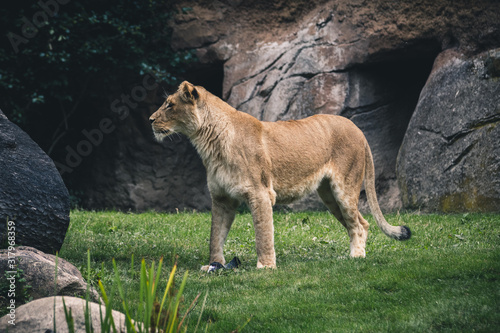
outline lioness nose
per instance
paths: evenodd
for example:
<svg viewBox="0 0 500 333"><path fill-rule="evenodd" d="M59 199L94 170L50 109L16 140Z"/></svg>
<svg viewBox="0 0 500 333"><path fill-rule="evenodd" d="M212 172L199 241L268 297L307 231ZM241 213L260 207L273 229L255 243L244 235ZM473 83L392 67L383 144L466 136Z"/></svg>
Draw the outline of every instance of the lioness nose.
<svg viewBox="0 0 500 333"><path fill-rule="evenodd" d="M155 120L155 118L151 117L149 119L150 123L153 123Z"/></svg>

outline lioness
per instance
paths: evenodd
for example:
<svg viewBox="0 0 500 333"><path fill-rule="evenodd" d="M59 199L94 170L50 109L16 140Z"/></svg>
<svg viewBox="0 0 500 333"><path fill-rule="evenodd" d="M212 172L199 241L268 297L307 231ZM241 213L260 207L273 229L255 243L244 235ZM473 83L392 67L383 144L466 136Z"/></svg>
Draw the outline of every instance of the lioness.
<svg viewBox="0 0 500 333"><path fill-rule="evenodd" d="M411 235L409 227L388 225L379 207L376 195L372 154L362 131L346 118L330 115L317 115L296 121L262 122L248 114L238 111L200 86L195 86L185 81L179 87L150 118L156 139L160 141L172 133L186 134L196 148L206 168L208 185L212 200L212 221L210 243L210 263L218 262L224 265L223 246L234 219L236 210L241 202L245 202L251 211L256 236L257 268L276 268L276 261L274 245L273 208L274 203L289 203L315 190L333 215L344 225L350 237L350 256L355 257L365 257L365 247L369 225L358 210L358 202L363 180L369 205L378 225L386 235L398 240L408 239ZM205 271L210 266L202 266Z"/></svg>

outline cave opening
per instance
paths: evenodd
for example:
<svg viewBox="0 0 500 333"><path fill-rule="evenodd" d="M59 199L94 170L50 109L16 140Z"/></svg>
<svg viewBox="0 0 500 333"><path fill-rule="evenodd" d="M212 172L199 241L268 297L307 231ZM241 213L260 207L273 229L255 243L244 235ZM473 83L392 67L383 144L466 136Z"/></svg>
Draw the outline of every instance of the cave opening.
<svg viewBox="0 0 500 333"><path fill-rule="evenodd" d="M397 183L396 165L398 155L411 119L416 109L420 95L432 70L433 64L438 52L436 48L431 48L424 52L414 53L410 56L395 54L359 66L352 70L350 87L357 86L357 98L350 97L350 106L343 115L351 119L364 133L370 145L374 159L376 174L376 183L380 205L384 211L393 211L399 209L402 204ZM367 211L364 190L361 197L361 209Z"/></svg>
<svg viewBox="0 0 500 333"><path fill-rule="evenodd" d="M358 114L383 108L391 115L387 120L397 126L401 141L405 131L418 102L420 94L431 72L436 54L431 56L427 55L420 58L413 58L409 59L401 58L393 58L389 60L366 64L358 67L354 70L350 81L351 86L359 84L360 96L355 102L350 102L350 107L344 112L346 116L350 118Z"/></svg>

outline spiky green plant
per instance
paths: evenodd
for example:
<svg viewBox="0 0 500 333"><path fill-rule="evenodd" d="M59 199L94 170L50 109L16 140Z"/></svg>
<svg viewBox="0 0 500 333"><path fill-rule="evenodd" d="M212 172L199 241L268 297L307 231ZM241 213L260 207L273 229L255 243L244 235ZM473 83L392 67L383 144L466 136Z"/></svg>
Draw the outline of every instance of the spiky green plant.
<svg viewBox="0 0 500 333"><path fill-rule="evenodd" d="M112 295L116 287L120 296L122 309L125 314L125 325L128 333L169 332L167 333L180 332L183 328L186 333L187 327L183 325L188 315L195 306L201 293L197 295L181 319L179 315L179 307L182 300L182 295L187 281L188 271L185 272L178 291L174 291L175 274L177 270L177 263L174 264L160 303L157 295L163 263L163 258L161 258L156 269L154 260L148 268L144 259L141 261L139 289L139 304L135 310L135 321L133 318L129 302L124 292L118 269L115 260L112 261L115 275L112 287ZM101 332L117 332L116 324L113 319L112 312L114 305L106 290L104 285L100 279L98 285L106 310L104 314L100 311ZM85 325L87 333L93 333L94 329L91 324L91 313L89 305L89 287L87 284L87 292L85 312ZM74 332L74 321L71 310L67 310L63 298L63 304L69 332ZM87 250L87 271L90 275L90 252ZM208 293L205 297L198 322L201 320L201 315L205 306ZM132 256L131 267L133 277L134 260ZM57 275L57 263L56 265L56 277Z"/></svg>

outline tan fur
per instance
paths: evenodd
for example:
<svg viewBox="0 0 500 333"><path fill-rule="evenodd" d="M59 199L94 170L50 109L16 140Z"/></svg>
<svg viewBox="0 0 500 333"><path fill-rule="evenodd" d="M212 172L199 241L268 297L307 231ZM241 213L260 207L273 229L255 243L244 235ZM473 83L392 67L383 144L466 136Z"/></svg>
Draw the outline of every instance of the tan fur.
<svg viewBox="0 0 500 333"><path fill-rule="evenodd" d="M210 262L224 263L223 246L234 219L236 208L244 201L251 211L256 235L256 246L258 258L257 267L276 267L272 205L276 203L288 203L315 190L332 213L346 228L350 237L350 256L355 257L365 257L365 247L369 224L358 211L359 194L364 180L369 204L378 224L386 235L398 239L410 238L409 228L390 226L385 220L378 205L375 191L373 161L369 146L361 130L346 118L330 115L318 115L295 121L262 122L247 114L236 110L201 87L183 81L176 93L168 97L165 102L150 118L156 138L160 140L174 132L182 133L188 136L200 155L206 168L208 185L212 199L212 226L210 242Z"/></svg>

